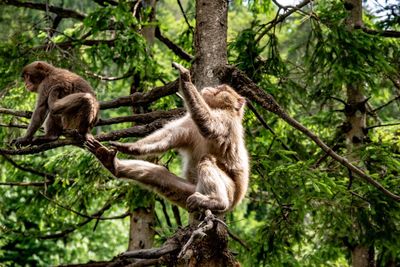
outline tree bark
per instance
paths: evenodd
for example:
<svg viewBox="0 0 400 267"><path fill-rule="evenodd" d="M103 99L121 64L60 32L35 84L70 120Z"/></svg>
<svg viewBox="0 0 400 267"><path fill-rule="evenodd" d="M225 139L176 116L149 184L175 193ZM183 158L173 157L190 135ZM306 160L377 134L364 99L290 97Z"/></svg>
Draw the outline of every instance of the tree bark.
<svg viewBox="0 0 400 267"><path fill-rule="evenodd" d="M193 77L195 86L199 89L208 86L214 86L220 84L219 78L213 74L213 70L219 65L223 65L227 63L227 24L228 0L217 0L213 1L205 0L196 0L196 18L195 43L195 60L193 66Z"/></svg>
<svg viewBox="0 0 400 267"><path fill-rule="evenodd" d="M130 227L130 233L129 240L128 251L138 250L139 249L152 248L154 240L155 231L154 230L155 221L154 208L153 206L146 208L142 207L135 209L131 216Z"/></svg>
<svg viewBox="0 0 400 267"><path fill-rule="evenodd" d="M350 161L355 162L360 161L359 152L359 148L366 138L366 118L367 114L366 109L366 98L363 91L363 86L361 81L356 81L350 84L347 84L347 104L345 109L346 121L346 142L349 155L348 157ZM353 247L351 251L352 261L352 267L375 267L374 253L374 249L373 245L353 244ZM351 31L354 29L362 27L362 0L344 0L345 7L349 12L346 22L347 29ZM355 232L362 234L360 223L355 223ZM349 188L351 185L351 180L350 182Z"/></svg>

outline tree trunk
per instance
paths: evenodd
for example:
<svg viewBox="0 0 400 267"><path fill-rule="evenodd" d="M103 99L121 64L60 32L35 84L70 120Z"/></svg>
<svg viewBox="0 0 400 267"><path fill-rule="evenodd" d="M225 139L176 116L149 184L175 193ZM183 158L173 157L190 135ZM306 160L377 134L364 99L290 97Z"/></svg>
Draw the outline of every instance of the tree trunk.
<svg viewBox="0 0 400 267"><path fill-rule="evenodd" d="M358 245L352 249L352 266L355 267L373 267L375 266L374 253L374 249L370 247L371 248L365 247L367 246Z"/></svg>
<svg viewBox="0 0 400 267"><path fill-rule="evenodd" d="M359 152L358 149L364 141L366 137L366 118L367 114L366 109L366 98L364 95L363 90L362 81L357 81L347 85L347 103L345 111L346 119L346 142L349 155L348 154L348 159L354 163L360 162ZM375 266L374 253L374 249L373 245L353 244L353 247L351 251L352 259L352 267L371 267ZM362 0L345 0L344 4L349 13L346 22L347 29L351 31L355 28L358 28L362 26ZM359 223L355 223L354 230L362 235L363 232ZM351 180L349 186L351 188ZM361 236L359 239L363 239Z"/></svg>
<svg viewBox="0 0 400 267"><path fill-rule="evenodd" d="M155 234L154 228L155 222L154 207L152 206L147 208L141 207L134 210L131 216L130 225L130 233L129 240L128 251L138 250L139 249L152 248Z"/></svg>
<svg viewBox="0 0 400 267"><path fill-rule="evenodd" d="M213 69L219 65L227 63L227 22L228 0L217 0L213 1L205 0L196 0L196 20L195 43L195 59L193 67L193 73L194 83L198 89L208 86L214 86L220 84L219 78L213 74Z"/></svg>
<svg viewBox="0 0 400 267"><path fill-rule="evenodd" d="M196 0L196 28L194 40L195 40L195 60L193 66L193 81L196 87L200 90L207 86L215 86L221 83L220 79L212 71L217 67L227 63L227 24L228 0L217 0L213 1L205 0ZM211 267L240 266L229 252L227 232L224 225L216 222L213 228L196 246L196 251L201 251L201 253L194 253L192 257L182 266L198 267L205 266ZM192 214L190 218L195 218Z"/></svg>

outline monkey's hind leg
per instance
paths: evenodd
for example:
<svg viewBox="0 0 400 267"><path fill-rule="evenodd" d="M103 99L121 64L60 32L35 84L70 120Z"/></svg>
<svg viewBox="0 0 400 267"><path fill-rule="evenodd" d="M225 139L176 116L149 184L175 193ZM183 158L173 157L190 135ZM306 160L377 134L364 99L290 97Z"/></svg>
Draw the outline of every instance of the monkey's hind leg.
<svg viewBox="0 0 400 267"><path fill-rule="evenodd" d="M51 110L52 114L60 114L62 117L63 129L74 129L81 135L83 139L87 139L86 134L93 128L96 123L98 119L99 105L96 99L92 94L88 93L74 93L67 96L58 100L52 105Z"/></svg>
<svg viewBox="0 0 400 267"><path fill-rule="evenodd" d="M170 201L186 209L186 199L195 192L196 186L185 179L179 177L169 172L165 167L141 160L121 160L117 159L116 166L116 172L118 173L118 177L132 179L139 182L146 187L155 191L160 195L166 198Z"/></svg>
<svg viewBox="0 0 400 267"><path fill-rule="evenodd" d="M214 212L221 213L228 210L233 202L235 186L231 178L223 171L218 167L214 158L210 156L205 156L200 162L198 166L198 181L195 193L190 196L187 200L187 206L190 211L200 210L204 210L208 209Z"/></svg>

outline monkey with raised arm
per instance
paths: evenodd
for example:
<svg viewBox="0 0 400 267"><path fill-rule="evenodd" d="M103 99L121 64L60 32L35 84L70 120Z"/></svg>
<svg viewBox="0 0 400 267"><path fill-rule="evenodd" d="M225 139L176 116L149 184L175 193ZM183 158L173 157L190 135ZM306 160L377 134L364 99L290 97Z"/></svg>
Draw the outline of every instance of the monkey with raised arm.
<svg viewBox="0 0 400 267"><path fill-rule="evenodd" d="M115 157L116 151L106 148L94 139L87 140L87 146L112 173L118 177L134 179L151 188L177 204L190 210L210 209L215 212L226 212L238 204L243 198L247 190L249 171L248 155L244 143L242 121L244 110L245 99L238 94L228 85L222 85L215 87L206 87L199 93L191 81L189 71L178 64L173 64L180 72L180 86L188 112L184 117L171 122L148 136L134 143L125 143L111 142L112 146L121 152L141 156L161 153L171 149L177 149L183 157L183 169L186 180L176 176L163 167L149 162L138 160L121 160Z"/></svg>
<svg viewBox="0 0 400 267"><path fill-rule="evenodd" d="M17 146L37 145L51 141L57 140L64 130L70 129L84 139L97 122L99 110L99 104L91 87L82 77L67 70L55 67L48 63L41 61L36 61L24 67L22 74L25 84L27 90L38 94L36 106L26 133L24 137L18 138L12 142ZM34 137L35 133L45 121L45 135Z"/></svg>

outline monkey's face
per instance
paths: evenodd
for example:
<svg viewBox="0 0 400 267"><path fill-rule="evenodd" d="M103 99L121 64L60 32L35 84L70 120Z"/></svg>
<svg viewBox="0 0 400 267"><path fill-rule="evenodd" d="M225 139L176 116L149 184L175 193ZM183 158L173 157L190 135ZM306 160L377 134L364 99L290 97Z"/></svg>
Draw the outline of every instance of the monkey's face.
<svg viewBox="0 0 400 267"><path fill-rule="evenodd" d="M30 64L24 67L22 74L22 78L24 79L26 89L31 92L37 92L39 85L48 74L52 67L51 65L45 62L39 61Z"/></svg>
<svg viewBox="0 0 400 267"><path fill-rule="evenodd" d="M31 80L30 75L25 73L24 75L23 73L23 76L25 84L26 89L31 92L36 92L38 88L37 89L38 85L37 84L35 85L36 84L32 81Z"/></svg>
<svg viewBox="0 0 400 267"><path fill-rule="evenodd" d="M201 92L202 95L207 104L212 108L218 109L226 109L231 110L240 111L244 105L245 99L235 92L232 88L227 85L223 84L216 87L205 87Z"/></svg>

